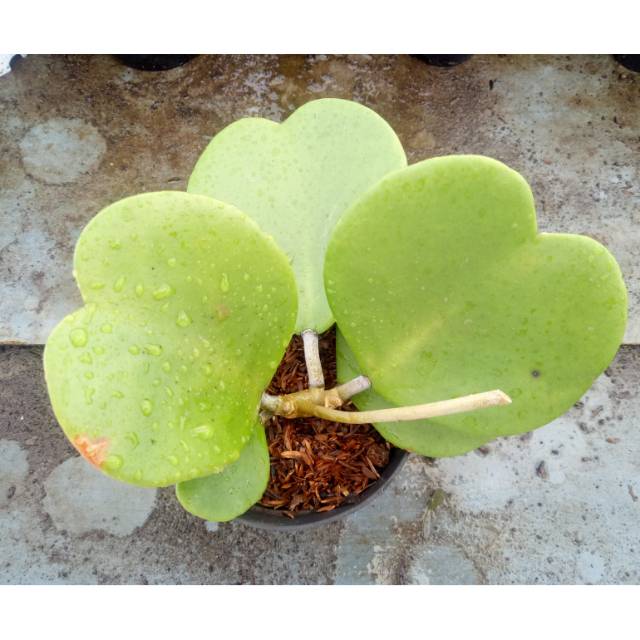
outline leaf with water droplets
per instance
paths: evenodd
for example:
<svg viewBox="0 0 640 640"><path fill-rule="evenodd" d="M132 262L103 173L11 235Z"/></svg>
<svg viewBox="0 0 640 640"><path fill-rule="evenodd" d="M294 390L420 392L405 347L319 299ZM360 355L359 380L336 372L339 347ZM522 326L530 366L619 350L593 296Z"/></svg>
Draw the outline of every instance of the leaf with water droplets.
<svg viewBox="0 0 640 640"><path fill-rule="evenodd" d="M252 217L264 231L272 235L291 260L298 286L299 310L296 332L306 329L326 330L333 322L322 282L322 269L326 247L333 226L348 206L361 194L389 172L406 166L405 154L397 137L389 125L373 111L355 102L336 99L322 99L309 102L297 110L281 125L262 118L244 118L230 125L215 136L199 159L189 180L188 192L208 195L233 204ZM220 282L221 289L235 285L235 278ZM248 281L249 272L243 272L240 279Z"/></svg>
<svg viewBox="0 0 640 640"><path fill-rule="evenodd" d="M285 254L246 216L233 207L202 196L165 191L131 197L107 207L87 225L76 245L75 268L85 306L61 321L48 338L44 358L46 380L54 411L65 433L82 453L99 451L89 459L104 472L118 479L147 486L163 486L212 473L235 461L252 433L261 395L284 352L283 344L293 333L297 309L295 281ZM223 303L230 313L225 323L218 319L216 309ZM135 237L137 242L122 241L117 252L110 247L117 238ZM267 301L270 309L266 321L255 322ZM97 289L90 286L97 281L118 284ZM264 284L264 293L255 292L255 282ZM230 283L226 291L221 291L221 281Z"/></svg>
<svg viewBox="0 0 640 640"><path fill-rule="evenodd" d="M440 418L434 423L458 435L489 440L497 436L522 433L550 422L572 406L613 359L623 335L626 319L626 292L617 262L603 246L586 236L537 233L534 203L529 186L521 176L498 161L478 156L452 156L426 160L388 176L361 198L340 220L329 244L324 272L329 301L340 329L362 372L371 378L376 395L396 405L409 405L445 399L498 388L512 395L513 404ZM465 449L468 445L451 441L447 446ZM394 442L410 447L409 440L395 438Z"/></svg>
<svg viewBox="0 0 640 640"><path fill-rule="evenodd" d="M253 433L237 461L224 468L220 473L180 483L176 487L177 498L185 509L196 516L211 521L227 521L237 517L245 512L260 499L268 484L270 464L265 432L262 424L256 423Z"/></svg>

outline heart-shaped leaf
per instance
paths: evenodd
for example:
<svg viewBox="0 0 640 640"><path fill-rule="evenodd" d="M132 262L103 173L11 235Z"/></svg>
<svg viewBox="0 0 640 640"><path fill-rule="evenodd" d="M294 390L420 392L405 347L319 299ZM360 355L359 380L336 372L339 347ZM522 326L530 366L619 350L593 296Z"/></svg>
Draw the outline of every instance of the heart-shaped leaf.
<svg viewBox="0 0 640 640"><path fill-rule="evenodd" d="M443 457L460 455L477 448L486 442L487 436L458 430L440 422L438 418L427 420L421 420L402 422L378 423L373 427L389 442L400 448L429 457ZM362 373L351 351L339 330L336 334L336 353L338 382L347 382ZM390 408L395 406L376 393L372 388L357 395L351 400L359 410L366 411Z"/></svg>
<svg viewBox="0 0 640 640"><path fill-rule="evenodd" d="M180 483L176 487L176 494L179 501L186 510L201 518L212 521L227 521L237 517L245 512L260 499L267 486L270 472L270 462L264 427L257 422L252 436L237 461L229 465L220 473Z"/></svg>
<svg viewBox="0 0 640 640"><path fill-rule="evenodd" d="M84 229L75 248L74 267L85 306L63 320L50 335L44 354L45 374L54 411L68 438L84 456L112 477L146 486L162 486L217 472L238 458L254 428L261 394L275 371L292 334L297 309L295 282L286 256L250 219L233 207L202 196L173 192L139 195L119 201L100 212Z"/></svg>
<svg viewBox="0 0 640 640"><path fill-rule="evenodd" d="M512 405L439 418L436 423L464 434L485 438L518 433L542 426L567 410L585 391L611 361L622 339L626 318L626 293L617 262L601 244L581 235L537 234L533 198L526 181L518 174L497 161L477 156L452 156L427 160L390 175L359 200L339 221L328 248L325 271L328 298L340 328L359 363L380 396L397 405L423 403L499 388L511 396Z"/></svg>
<svg viewBox="0 0 640 640"><path fill-rule="evenodd" d="M372 110L351 101L335 99L322 99L306 103L281 124L260 118L246 118L233 123L215 136L197 162L188 185L188 192L204 194L235 205L255 220L264 231L272 235L291 260L298 287L299 309L296 330L313 329L319 332L328 328L334 321L326 300L322 278L322 271L326 247L333 227L342 214L361 194L389 172L406 166L406 158L400 142L388 124Z"/></svg>

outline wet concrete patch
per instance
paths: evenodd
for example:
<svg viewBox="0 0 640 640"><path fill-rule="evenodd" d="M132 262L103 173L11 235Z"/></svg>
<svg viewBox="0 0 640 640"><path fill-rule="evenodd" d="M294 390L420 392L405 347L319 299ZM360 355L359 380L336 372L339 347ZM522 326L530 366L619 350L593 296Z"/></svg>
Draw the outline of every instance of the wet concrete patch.
<svg viewBox="0 0 640 640"><path fill-rule="evenodd" d="M91 466L83 458L75 457L65 461L54 470L44 483L46 494L43 503L44 509L52 519L58 530L65 530L74 536L94 531L102 531L122 537L131 534L145 523L153 510L155 504L156 490L136 487L112 480Z"/></svg>
<svg viewBox="0 0 640 640"><path fill-rule="evenodd" d="M20 150L25 171L32 177L48 184L58 185L72 182L77 178L97 168L106 150L106 142L95 127L79 119L56 118L34 126L30 129L20 143Z"/></svg>

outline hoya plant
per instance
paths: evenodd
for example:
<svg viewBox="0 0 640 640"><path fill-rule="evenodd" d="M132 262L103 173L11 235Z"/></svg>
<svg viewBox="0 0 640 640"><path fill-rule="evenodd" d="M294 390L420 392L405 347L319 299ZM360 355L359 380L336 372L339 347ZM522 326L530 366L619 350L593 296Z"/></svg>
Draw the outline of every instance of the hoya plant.
<svg viewBox="0 0 640 640"><path fill-rule="evenodd" d="M186 192L145 193L121 200L100 211L80 234L74 256L74 273L85 305L61 321L49 336L44 355L45 375L54 412L68 439L87 460L113 478L142 486L174 485L183 508L205 519L223 521L239 516L260 499L268 483L270 464L264 425L273 415L372 424L392 445L428 456L457 456L495 438L532 430L562 414L583 394L614 357L623 335L626 319L626 293L617 262L602 245L584 236L538 233L532 192L522 176L498 161L480 156L435 157L408 167L401 144L389 125L374 112L353 102L327 99L307 103L281 124L258 118L240 119L216 135L197 161ZM294 333L303 334L309 389L277 397L265 392ZM326 390L318 350L318 334L337 323L338 387ZM352 397L360 411L344 411L342 405Z"/></svg>

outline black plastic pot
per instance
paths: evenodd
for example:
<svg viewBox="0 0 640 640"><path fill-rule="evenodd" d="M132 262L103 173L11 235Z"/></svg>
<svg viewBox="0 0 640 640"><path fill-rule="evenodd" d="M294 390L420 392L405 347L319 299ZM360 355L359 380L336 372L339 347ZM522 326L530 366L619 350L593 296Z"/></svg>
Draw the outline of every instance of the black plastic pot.
<svg viewBox="0 0 640 640"><path fill-rule="evenodd" d="M366 504L371 502L384 488L391 479L401 468L409 456L408 451L392 447L388 464L381 473L381 477L360 494L346 501L334 510L326 512L314 512L300 513L293 519L286 516L280 511L256 505L238 519L243 523L256 528L271 530L287 530L291 531L315 527L335 521L354 512Z"/></svg>
<svg viewBox="0 0 640 640"><path fill-rule="evenodd" d="M640 54L618 54L613 56L616 61L623 66L628 69L635 72L640 72Z"/></svg>
<svg viewBox="0 0 640 640"><path fill-rule="evenodd" d="M432 66L445 67L451 67L462 63L470 59L473 56L469 54L412 54L417 58Z"/></svg>
<svg viewBox="0 0 640 640"><path fill-rule="evenodd" d="M129 55L116 55L115 57L128 66L139 70L150 71L161 71L171 69L182 65L194 58L198 54L131 54Z"/></svg>

